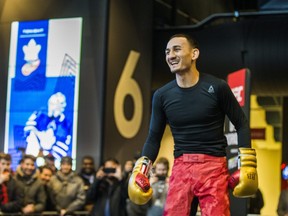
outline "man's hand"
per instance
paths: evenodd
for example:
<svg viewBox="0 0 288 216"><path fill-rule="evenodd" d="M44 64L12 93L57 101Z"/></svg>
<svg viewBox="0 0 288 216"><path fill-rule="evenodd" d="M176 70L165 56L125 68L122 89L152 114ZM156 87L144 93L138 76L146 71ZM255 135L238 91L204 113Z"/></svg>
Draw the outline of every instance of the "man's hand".
<svg viewBox="0 0 288 216"><path fill-rule="evenodd" d="M22 208L22 212L25 214L33 213L35 210L35 208L34 204L30 204L26 205L26 206Z"/></svg>
<svg viewBox="0 0 288 216"><path fill-rule="evenodd" d="M67 210L65 209L61 209L60 211L60 215L63 216L66 214Z"/></svg>

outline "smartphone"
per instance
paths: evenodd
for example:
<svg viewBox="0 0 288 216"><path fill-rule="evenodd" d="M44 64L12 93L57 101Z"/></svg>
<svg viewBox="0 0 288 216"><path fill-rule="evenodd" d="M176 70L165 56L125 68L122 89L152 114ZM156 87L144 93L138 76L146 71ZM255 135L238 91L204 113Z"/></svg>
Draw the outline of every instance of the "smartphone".
<svg viewBox="0 0 288 216"><path fill-rule="evenodd" d="M166 176L157 176L159 181L165 181L166 180Z"/></svg>
<svg viewBox="0 0 288 216"><path fill-rule="evenodd" d="M103 168L103 171L107 174L111 173L115 173L116 172L116 168Z"/></svg>

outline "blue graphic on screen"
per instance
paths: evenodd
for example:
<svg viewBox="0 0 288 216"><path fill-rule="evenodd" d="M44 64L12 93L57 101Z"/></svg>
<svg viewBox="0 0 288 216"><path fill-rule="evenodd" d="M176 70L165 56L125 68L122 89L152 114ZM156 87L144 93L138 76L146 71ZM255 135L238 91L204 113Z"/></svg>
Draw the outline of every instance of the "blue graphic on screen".
<svg viewBox="0 0 288 216"><path fill-rule="evenodd" d="M62 156L71 155L71 145L73 118L74 90L73 88L68 88L66 85L61 88L57 85L60 81L68 83L73 87L75 81L74 77L59 77L57 78L46 78L47 86L44 91L31 91L28 98L25 91L11 91L10 131L14 131L14 148L24 152L26 154L30 154L37 156L40 154L46 155L51 154L57 159L61 159ZM14 83L12 79L12 86Z"/></svg>
<svg viewBox="0 0 288 216"><path fill-rule="evenodd" d="M44 90L46 82L45 78L46 66L47 45L48 33L48 21L37 21L33 22L19 22L18 36L17 53L16 62L17 60L16 71L15 84L14 86L15 90Z"/></svg>
<svg viewBox="0 0 288 216"><path fill-rule="evenodd" d="M31 154L36 157L53 156L57 167L60 163L62 156L70 156L75 159L76 153L77 120L79 69L80 59L82 18L66 19L23 22L14 22L12 25L10 52L10 59L7 98L5 144L5 151L12 156L12 169L15 170L24 153L25 154Z"/></svg>

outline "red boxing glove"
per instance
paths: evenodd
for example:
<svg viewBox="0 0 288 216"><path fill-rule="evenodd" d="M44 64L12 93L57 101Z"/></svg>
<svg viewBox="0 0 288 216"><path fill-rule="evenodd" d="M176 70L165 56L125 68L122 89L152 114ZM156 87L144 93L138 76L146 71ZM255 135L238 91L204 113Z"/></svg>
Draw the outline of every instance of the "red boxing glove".
<svg viewBox="0 0 288 216"><path fill-rule="evenodd" d="M240 174L240 170L235 171L233 174L231 174L228 180L228 182L229 188L234 189L237 185L239 182Z"/></svg>

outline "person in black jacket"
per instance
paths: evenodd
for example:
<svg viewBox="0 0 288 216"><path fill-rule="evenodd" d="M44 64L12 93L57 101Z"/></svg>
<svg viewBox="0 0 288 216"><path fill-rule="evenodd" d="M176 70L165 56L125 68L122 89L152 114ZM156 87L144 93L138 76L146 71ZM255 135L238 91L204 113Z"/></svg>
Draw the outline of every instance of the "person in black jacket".
<svg viewBox="0 0 288 216"><path fill-rule="evenodd" d="M14 213L21 212L21 208L23 204L24 194L23 188L19 186L13 178L11 172L10 163L11 165L11 156L2 152L0 154L0 208L1 212L6 213Z"/></svg>
<svg viewBox="0 0 288 216"><path fill-rule="evenodd" d="M96 177L96 171L95 167L94 158L91 156L87 155L82 158L82 166L80 171L78 174L82 179L84 183L84 189L86 193L87 193L91 185L94 181ZM85 202L84 210L89 211L91 211L92 207L92 203L87 200Z"/></svg>
<svg viewBox="0 0 288 216"><path fill-rule="evenodd" d="M97 172L96 175L96 179L90 188L87 194L87 198L94 203L93 208L91 212L91 216L104 216L108 215L113 216L126 216L126 202L127 196L125 192L125 183L122 179L122 174L121 167L119 163L116 159L112 158L111 159L107 159Z"/></svg>
<svg viewBox="0 0 288 216"><path fill-rule="evenodd" d="M260 216L261 210L264 206L264 201L262 193L260 189L258 189L254 196L249 198L248 203L248 213L253 214L259 214Z"/></svg>
<svg viewBox="0 0 288 216"><path fill-rule="evenodd" d="M47 199L46 200L45 211L56 211L55 205L55 197L54 197L51 195L52 193L51 189L48 184L49 184L50 180L53 175L53 170L50 166L46 165L39 167L39 178L43 184Z"/></svg>
<svg viewBox="0 0 288 216"><path fill-rule="evenodd" d="M286 188L282 190L280 194L277 206L277 215L280 216L288 216L288 188Z"/></svg>

